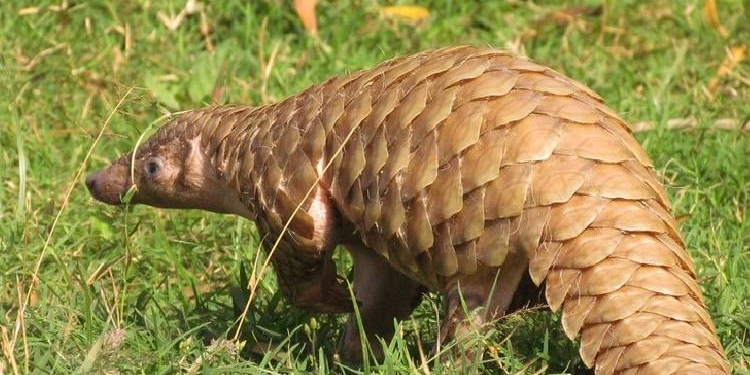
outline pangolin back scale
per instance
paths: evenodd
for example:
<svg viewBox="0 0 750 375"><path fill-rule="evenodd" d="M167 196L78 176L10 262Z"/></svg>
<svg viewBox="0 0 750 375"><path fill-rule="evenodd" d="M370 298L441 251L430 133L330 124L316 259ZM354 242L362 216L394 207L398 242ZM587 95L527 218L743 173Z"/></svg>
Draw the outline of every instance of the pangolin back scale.
<svg viewBox="0 0 750 375"><path fill-rule="evenodd" d="M308 192L312 186L322 185L340 216L338 220L396 269L433 290L447 291L464 276L499 268L513 251L526 254L530 276L536 284L546 283L546 298L552 310L562 310L563 331L572 339L580 337L582 359L599 374L730 374L730 370L701 296L693 265L672 215L667 195L650 160L624 123L592 90L543 66L490 48L454 47L391 60L371 69L331 79L277 103L257 108L224 106L194 111L175 119L161 133L188 131L203 134L201 139L217 168L236 188L246 205L253 207L260 230L277 237L288 219L291 223L274 260L283 287L290 288L314 266L315 219L309 214L315 199Z"/></svg>

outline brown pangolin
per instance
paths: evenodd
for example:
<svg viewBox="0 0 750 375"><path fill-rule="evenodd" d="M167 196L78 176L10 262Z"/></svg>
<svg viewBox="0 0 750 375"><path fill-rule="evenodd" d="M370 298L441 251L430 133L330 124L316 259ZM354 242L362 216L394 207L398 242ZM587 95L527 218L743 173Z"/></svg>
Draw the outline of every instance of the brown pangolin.
<svg viewBox="0 0 750 375"><path fill-rule="evenodd" d="M426 288L446 295L448 315L441 330L443 340L462 336L479 322L490 322L506 314L524 276L545 288L546 301L553 311L562 310L563 330L570 339L580 338L580 356L598 374L730 374L729 366L702 297L692 262L672 214L667 194L656 176L652 163L624 123L591 89L550 69L495 49L465 46L428 51L384 62L374 68L331 79L277 103L259 107L218 105L175 116L144 145L88 178L85 183L95 199L116 205L133 184L138 188L131 202L170 208L193 208L240 215L255 222L266 247L281 237L272 259L282 291L293 304L321 312L350 312L353 306L330 258L335 245L345 245L354 260L354 290L367 340L393 335L393 320L408 317ZM342 356L349 360L361 360L360 336L352 317L343 333Z"/></svg>

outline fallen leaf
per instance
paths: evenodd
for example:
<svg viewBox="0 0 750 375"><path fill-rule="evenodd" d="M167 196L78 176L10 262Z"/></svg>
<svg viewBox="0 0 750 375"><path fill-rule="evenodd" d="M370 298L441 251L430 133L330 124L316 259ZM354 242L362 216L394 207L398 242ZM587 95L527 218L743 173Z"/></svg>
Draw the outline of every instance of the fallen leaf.
<svg viewBox="0 0 750 375"><path fill-rule="evenodd" d="M384 16L403 19L412 22L420 22L430 17L430 11L426 8L419 6L400 5L402 6L393 6L381 7L380 11Z"/></svg>
<svg viewBox="0 0 750 375"><path fill-rule="evenodd" d="M317 37L318 32L315 8L317 4L317 0L294 0L294 8L298 16L301 20L305 29L313 36Z"/></svg>
<svg viewBox="0 0 750 375"><path fill-rule="evenodd" d="M724 27L719 18L718 11L715 0L706 0L704 6L704 14L709 25L717 30L722 37L726 37L729 36L729 33L725 27Z"/></svg>
<svg viewBox="0 0 750 375"><path fill-rule="evenodd" d="M722 77L732 72L737 65L745 59L746 55L745 53L746 49L745 45L730 47L727 51L726 57L722 62L717 72L716 76L709 81L708 86L709 90L713 91L717 88Z"/></svg>

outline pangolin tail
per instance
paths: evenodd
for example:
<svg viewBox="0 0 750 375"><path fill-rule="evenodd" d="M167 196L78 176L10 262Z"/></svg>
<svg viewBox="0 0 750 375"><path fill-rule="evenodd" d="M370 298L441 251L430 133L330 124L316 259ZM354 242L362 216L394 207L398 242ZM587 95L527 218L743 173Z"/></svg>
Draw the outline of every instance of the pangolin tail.
<svg viewBox="0 0 750 375"><path fill-rule="evenodd" d="M536 283L546 278L546 298L553 311L562 310L562 323L566 335L572 339L580 336L580 355L587 366L594 366L597 375L626 374L730 374L722 347L716 335L714 326L704 304L692 264L672 217L658 200L607 199L588 195L575 195L576 204L553 207L540 245L530 257L530 273Z"/></svg>

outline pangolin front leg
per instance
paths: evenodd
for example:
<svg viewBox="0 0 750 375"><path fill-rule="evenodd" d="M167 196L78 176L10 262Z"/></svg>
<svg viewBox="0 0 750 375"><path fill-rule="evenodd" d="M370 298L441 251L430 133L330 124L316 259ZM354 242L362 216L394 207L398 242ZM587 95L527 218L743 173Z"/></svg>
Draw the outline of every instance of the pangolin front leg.
<svg viewBox="0 0 750 375"><path fill-rule="evenodd" d="M299 307L322 313L338 313L349 312L353 310L350 293L343 278L338 275L335 263L332 257L335 246L345 240L350 241L352 229L341 222L339 214L330 199L325 187L318 186L311 190L312 199L305 213L310 220L304 225L300 224L291 232L281 231L282 240L277 240L277 235L270 235L264 238L264 247L272 251L271 258L282 291L293 304ZM264 226L263 231L269 233L275 232L265 220L259 219L259 225ZM308 232L309 242L288 234Z"/></svg>

